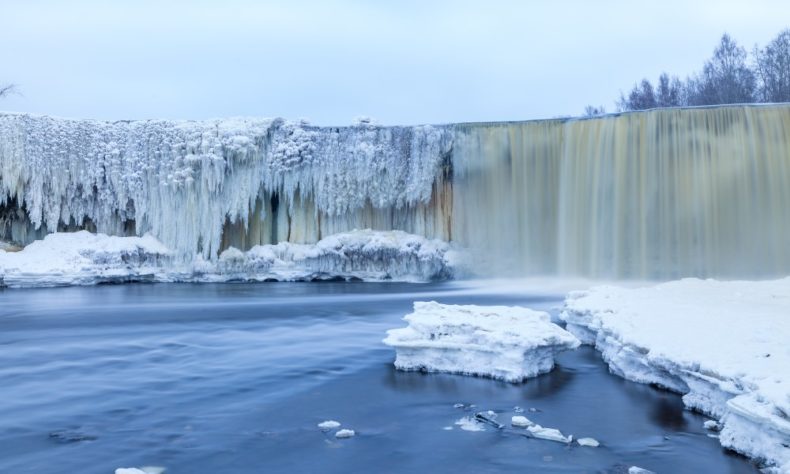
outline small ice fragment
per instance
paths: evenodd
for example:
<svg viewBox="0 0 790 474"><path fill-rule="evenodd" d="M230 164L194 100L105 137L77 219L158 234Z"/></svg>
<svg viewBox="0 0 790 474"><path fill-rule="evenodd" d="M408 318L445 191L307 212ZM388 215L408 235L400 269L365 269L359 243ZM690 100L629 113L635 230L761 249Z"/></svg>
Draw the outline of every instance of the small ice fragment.
<svg viewBox="0 0 790 474"><path fill-rule="evenodd" d="M495 421L494 418L496 416L495 412L489 411L485 413L479 412L475 414L475 419L479 421L490 425L498 429L504 428L505 426ZM488 414L493 413L493 417Z"/></svg>
<svg viewBox="0 0 790 474"><path fill-rule="evenodd" d="M328 420L318 424L318 426L321 430L325 430L326 431L338 428L342 425L338 422L333 420Z"/></svg>
<svg viewBox="0 0 790 474"><path fill-rule="evenodd" d="M540 411L537 408L531 407L529 408L529 412L533 412L534 413Z"/></svg>
<svg viewBox="0 0 790 474"><path fill-rule="evenodd" d="M536 438L565 443L570 443L573 439L570 437L565 437L559 430L551 428L545 428L540 425L535 424L535 425L527 427L530 432Z"/></svg>
<svg viewBox="0 0 790 474"><path fill-rule="evenodd" d="M581 438L577 439L577 443L581 446L592 447L598 447L600 444L596 439L588 437L583 437L585 438Z"/></svg>
<svg viewBox="0 0 790 474"><path fill-rule="evenodd" d="M480 431L485 431L484 425L473 418L468 416L460 419L455 422L455 425L459 426L462 430L475 432Z"/></svg>
<svg viewBox="0 0 790 474"><path fill-rule="evenodd" d="M453 408L458 408L456 409L464 408L464 404L462 403L457 403L453 405Z"/></svg>
<svg viewBox="0 0 790 474"><path fill-rule="evenodd" d="M707 433L709 434L705 434L710 438L719 439L719 435L713 434Z"/></svg>
<svg viewBox="0 0 790 474"><path fill-rule="evenodd" d="M514 412L517 413L523 413L524 411L524 409L519 406L515 406L513 409Z"/></svg>
<svg viewBox="0 0 790 474"><path fill-rule="evenodd" d="M446 426L441 429L448 431L453 430L453 427L451 426Z"/></svg>
<svg viewBox="0 0 790 474"><path fill-rule="evenodd" d="M628 474L655 474L654 472L646 469L635 466L631 466L628 471Z"/></svg>
<svg viewBox="0 0 790 474"><path fill-rule="evenodd" d="M350 429L342 429L337 432L336 431L335 437L339 439L351 438L351 437L355 436L355 431Z"/></svg>
<svg viewBox="0 0 790 474"><path fill-rule="evenodd" d="M714 420L706 420L703 425L705 429L713 431L718 431L720 430L720 426L718 422Z"/></svg>
<svg viewBox="0 0 790 474"><path fill-rule="evenodd" d="M511 418L511 422L512 426L516 427L525 428L534 425L534 423L527 418L526 417L517 415Z"/></svg>

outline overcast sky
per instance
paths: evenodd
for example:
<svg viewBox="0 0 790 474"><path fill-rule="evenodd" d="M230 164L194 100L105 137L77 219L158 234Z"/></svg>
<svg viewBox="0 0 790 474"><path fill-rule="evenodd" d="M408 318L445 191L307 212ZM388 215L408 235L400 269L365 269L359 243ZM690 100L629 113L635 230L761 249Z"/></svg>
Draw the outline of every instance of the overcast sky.
<svg viewBox="0 0 790 474"><path fill-rule="evenodd" d="M277 116L308 119L317 124L348 124L355 116L368 115L386 124L403 124L528 119L580 114L586 104L602 104L612 111L615 97L645 75L653 80L663 70L684 76L700 68L725 30L749 50L757 43L763 45L790 24L790 1L599 1L371 1L134 1L69 1L2 0L0 11L0 82L18 83L23 94L0 102L0 110L25 111L63 116L108 119L147 118L207 118L231 116Z"/></svg>

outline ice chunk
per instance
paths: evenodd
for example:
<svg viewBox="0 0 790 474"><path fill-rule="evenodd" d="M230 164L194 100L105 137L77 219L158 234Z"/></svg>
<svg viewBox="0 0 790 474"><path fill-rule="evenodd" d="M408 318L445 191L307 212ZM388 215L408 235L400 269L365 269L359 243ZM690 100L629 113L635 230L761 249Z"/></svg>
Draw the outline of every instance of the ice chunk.
<svg viewBox="0 0 790 474"><path fill-rule="evenodd" d="M342 429L338 431L337 431L335 435L335 437L339 439L343 439L350 438L355 436L355 431L350 429Z"/></svg>
<svg viewBox="0 0 790 474"><path fill-rule="evenodd" d="M511 419L511 425L516 427L525 428L534 425L532 421L527 418L523 416L513 416Z"/></svg>
<svg viewBox="0 0 790 474"><path fill-rule="evenodd" d="M518 382L551 370L554 365L554 356L558 352L578 347L579 341L569 333L552 323L547 313L518 307L445 305L434 302L414 302L414 312L404 317L409 327L390 330L384 343L396 349L395 367L401 370L418 370L486 376L511 382Z"/></svg>
<svg viewBox="0 0 790 474"><path fill-rule="evenodd" d="M333 420L328 420L318 424L318 428L322 430L326 430L326 431L338 428L342 425L338 422Z"/></svg>
<svg viewBox="0 0 790 474"><path fill-rule="evenodd" d="M569 443L572 441L572 437L567 437L562 434L559 430L552 428L546 428L539 425L535 424L526 428L531 433L533 437L537 438L551 441L555 441L563 443Z"/></svg>
<svg viewBox="0 0 790 474"><path fill-rule="evenodd" d="M567 322L567 328L601 351L612 372L634 381L659 385L683 394L684 405L719 420L721 444L781 471L790 469L790 350L790 278L772 281L727 281L688 279L633 289L604 286L569 294L560 317Z"/></svg>
<svg viewBox="0 0 790 474"><path fill-rule="evenodd" d="M576 440L576 441L580 446L593 447L598 447L600 444L596 439L588 437L584 437Z"/></svg>

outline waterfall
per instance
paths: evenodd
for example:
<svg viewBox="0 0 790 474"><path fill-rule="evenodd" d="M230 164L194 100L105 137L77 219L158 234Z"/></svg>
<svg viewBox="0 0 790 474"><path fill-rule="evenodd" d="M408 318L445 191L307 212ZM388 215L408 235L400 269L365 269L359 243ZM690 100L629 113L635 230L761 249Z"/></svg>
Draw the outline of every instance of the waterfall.
<svg viewBox="0 0 790 474"><path fill-rule="evenodd" d="M365 124L349 127L319 127L276 119L239 119L204 121L95 121L0 113L0 239L26 244L52 231L85 229L116 235L154 235L184 258L213 258L224 248L283 242L310 243L353 228L394 229L455 242L471 251L481 275L547 275L663 279L687 276L714 277L765 277L790 274L790 105L745 105L707 108L663 109L583 119L404 127L387 127Z"/></svg>

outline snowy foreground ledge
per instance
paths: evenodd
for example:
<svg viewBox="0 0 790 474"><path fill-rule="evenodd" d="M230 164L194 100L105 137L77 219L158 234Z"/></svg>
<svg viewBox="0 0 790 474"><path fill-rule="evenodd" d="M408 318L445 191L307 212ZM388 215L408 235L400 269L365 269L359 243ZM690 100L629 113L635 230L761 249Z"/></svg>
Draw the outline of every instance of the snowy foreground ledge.
<svg viewBox="0 0 790 474"><path fill-rule="evenodd" d="M232 248L225 251L214 262L199 258L190 262L180 260L158 240L149 235L142 237L115 237L83 231L72 233L53 233L18 252L8 252L0 249L0 287L33 287L132 282L210 282L233 281L305 281L335 279L422 281L452 278L461 260L461 254L442 241L432 240L398 231L380 231L362 230L328 236L314 245L286 243L257 246L245 252Z"/></svg>
<svg viewBox="0 0 790 474"><path fill-rule="evenodd" d="M396 349L395 367L401 370L419 370L485 376L512 382L518 382L553 369L555 353L578 347L580 343L575 337L550 321L550 316L546 313L518 307L445 305L434 302L414 302L414 312L404 317L408 327L388 331L388 337L382 342Z"/></svg>
<svg viewBox="0 0 790 474"><path fill-rule="evenodd" d="M774 472L790 473L790 278L781 280L757 282L724 282L687 279L645 288L631 289L604 286L569 294L561 318L567 322L567 328L585 342L596 346L614 373L637 382L655 384L683 394L683 401L688 408L698 410L720 420L722 445L762 462Z"/></svg>

